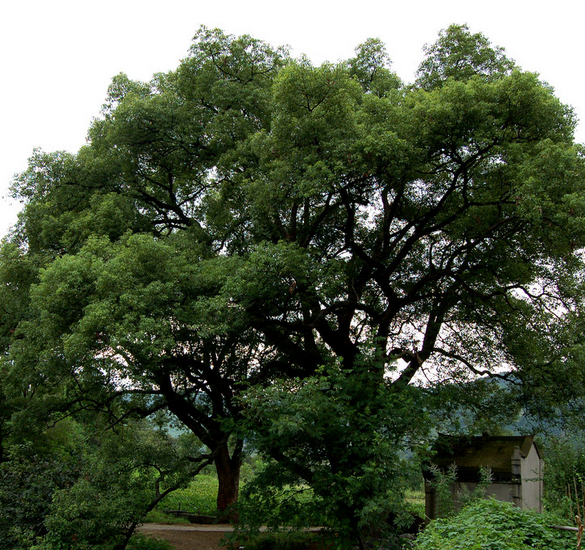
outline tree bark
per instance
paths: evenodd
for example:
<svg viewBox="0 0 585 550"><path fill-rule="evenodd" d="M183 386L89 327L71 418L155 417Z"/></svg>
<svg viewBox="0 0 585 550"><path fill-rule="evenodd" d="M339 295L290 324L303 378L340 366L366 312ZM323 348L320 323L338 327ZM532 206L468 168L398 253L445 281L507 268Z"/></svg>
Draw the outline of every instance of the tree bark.
<svg viewBox="0 0 585 550"><path fill-rule="evenodd" d="M231 456L229 450L227 442L219 444L214 454L214 463L216 468L218 479L218 486L217 507L219 520L226 520L230 522L238 522L238 515L235 506L238 498L241 462L241 444L238 442Z"/></svg>

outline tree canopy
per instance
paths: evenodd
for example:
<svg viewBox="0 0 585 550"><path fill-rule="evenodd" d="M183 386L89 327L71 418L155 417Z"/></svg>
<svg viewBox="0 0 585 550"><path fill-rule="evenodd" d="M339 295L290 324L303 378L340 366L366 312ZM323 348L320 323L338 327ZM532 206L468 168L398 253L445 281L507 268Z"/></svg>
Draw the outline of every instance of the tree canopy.
<svg viewBox="0 0 585 550"><path fill-rule="evenodd" d="M221 509L235 501L243 440L236 428L252 401L241 397L249 387L260 388L280 379L302 381L334 366L355 377L348 400L354 408L377 399L384 387L400 415L407 415L405 400L414 385L423 387L430 400L435 389L486 376L508 377L523 394L524 406L541 412L580 402L583 377L581 320L585 201L584 150L574 142L575 116L536 75L522 70L484 37L454 24L426 52L413 84L405 84L394 74L383 44L374 38L357 47L354 59L317 66L248 36L235 37L204 28L197 33L189 55L174 72L155 75L150 82L136 82L121 74L114 78L100 116L90 126L87 144L75 154L36 152L12 188L26 204L19 225L2 251L1 274L6 305L2 320L4 396L43 394L82 407L98 403L115 417L167 408L210 449L226 492L218 502ZM388 411L380 405L375 416L388 423ZM294 451L288 459L306 476Z"/></svg>

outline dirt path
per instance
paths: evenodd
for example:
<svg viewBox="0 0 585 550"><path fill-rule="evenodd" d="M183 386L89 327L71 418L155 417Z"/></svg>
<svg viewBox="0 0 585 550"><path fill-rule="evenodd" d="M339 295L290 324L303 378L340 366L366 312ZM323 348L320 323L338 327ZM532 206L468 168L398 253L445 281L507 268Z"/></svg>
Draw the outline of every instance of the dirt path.
<svg viewBox="0 0 585 550"><path fill-rule="evenodd" d="M166 540L175 546L176 550L227 550L220 543L224 536L232 531L231 525L196 525L174 524L170 525L164 524L144 524L139 530L143 533L154 538L158 538Z"/></svg>

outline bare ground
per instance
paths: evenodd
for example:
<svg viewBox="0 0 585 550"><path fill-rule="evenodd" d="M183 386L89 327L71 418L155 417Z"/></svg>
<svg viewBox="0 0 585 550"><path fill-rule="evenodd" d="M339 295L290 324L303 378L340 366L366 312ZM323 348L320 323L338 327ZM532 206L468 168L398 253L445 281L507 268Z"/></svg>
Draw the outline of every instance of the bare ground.
<svg viewBox="0 0 585 550"><path fill-rule="evenodd" d="M169 525L165 524L145 524L138 530L145 535L166 540L172 544L178 550L226 550L226 546L220 544L225 535L230 533L232 529L230 525L196 525L174 524Z"/></svg>

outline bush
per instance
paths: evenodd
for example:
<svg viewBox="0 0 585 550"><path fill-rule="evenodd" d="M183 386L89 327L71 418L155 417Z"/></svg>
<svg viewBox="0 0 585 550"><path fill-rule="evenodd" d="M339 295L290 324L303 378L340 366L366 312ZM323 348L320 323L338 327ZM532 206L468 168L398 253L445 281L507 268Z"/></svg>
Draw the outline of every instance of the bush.
<svg viewBox="0 0 585 550"><path fill-rule="evenodd" d="M511 504L491 499L476 500L462 509L461 513L451 518L434 520L418 538L415 545L416 550L527 550L531 549L554 550L572 550L575 546L574 534L550 528L559 520L551 516L517 508Z"/></svg>
<svg viewBox="0 0 585 550"><path fill-rule="evenodd" d="M191 463L183 459L177 449L177 442L162 432L153 430L147 425L133 423L124 427L118 426L116 432L98 432L88 443L84 452L85 464L81 474L70 487L56 491L53 495L49 513L44 522L47 532L37 550L53 550L57 548L76 550L115 550L122 548L132 534L137 524L141 523L146 515L159 501L162 491L184 484L193 474Z"/></svg>
<svg viewBox="0 0 585 550"><path fill-rule="evenodd" d="M27 446L11 450L11 460L0 464L0 548L27 548L46 533L45 522L55 493L73 483L76 472L74 467L55 456L40 457L31 453L27 454Z"/></svg>
<svg viewBox="0 0 585 550"><path fill-rule="evenodd" d="M79 550L112 550L118 547L129 535L133 525L141 520L146 513L148 504L146 491L142 487L138 478L133 479L129 476L125 478L117 472L113 471L109 476L107 472L98 472L95 478L78 480L69 490L57 492L54 496L50 514L45 523L49 531L45 539L48 547L70 547ZM118 473L118 480L114 479L116 473Z"/></svg>

